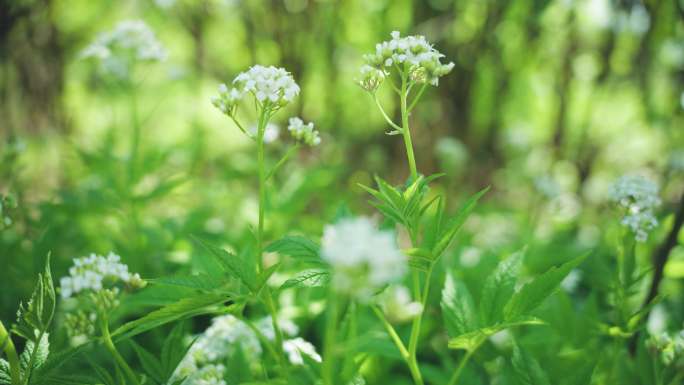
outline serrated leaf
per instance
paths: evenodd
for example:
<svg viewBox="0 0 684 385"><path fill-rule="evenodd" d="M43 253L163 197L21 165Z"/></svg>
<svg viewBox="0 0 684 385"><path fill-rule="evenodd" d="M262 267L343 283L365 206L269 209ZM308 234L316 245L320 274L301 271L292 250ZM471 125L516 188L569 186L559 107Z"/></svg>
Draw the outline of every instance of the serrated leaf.
<svg viewBox="0 0 684 385"><path fill-rule="evenodd" d="M164 373L161 362L151 353L138 344L131 340L130 342L134 349L143 369L144 369L145 373L157 383L164 383L165 379Z"/></svg>
<svg viewBox="0 0 684 385"><path fill-rule="evenodd" d="M224 285L224 280L214 276L206 274L197 274L195 275L179 276L163 277L155 279L149 279L148 282L155 284L181 287L200 290L213 290L219 288Z"/></svg>
<svg viewBox="0 0 684 385"><path fill-rule="evenodd" d="M450 245L454 238L476 206L479 200L490 188L486 187L469 198L461 207L456 215L444 228L433 250L433 255L438 258L444 251Z"/></svg>
<svg viewBox="0 0 684 385"><path fill-rule="evenodd" d="M319 264L323 263L320 257L320 246L307 238L300 236L287 236L272 243L266 247L265 251L270 252L274 252L291 257L306 263Z"/></svg>
<svg viewBox="0 0 684 385"><path fill-rule="evenodd" d="M524 255L522 251L513 254L498 264L496 268L487 278L484 285L482 295L480 302L480 319L483 325L489 325L503 320L503 309L514 293L515 285Z"/></svg>
<svg viewBox="0 0 684 385"><path fill-rule="evenodd" d="M41 338L41 342L37 344L33 341L27 341L23 351L20 356L21 368L24 373L29 373L41 366L47 360L49 353L49 335L45 332Z"/></svg>
<svg viewBox="0 0 684 385"><path fill-rule="evenodd" d="M534 317L525 317L514 321L501 323L486 327L479 328L460 335L449 340L448 347L454 349L474 350L485 340L491 336L503 330L514 327L526 325L544 325L543 321Z"/></svg>
<svg viewBox="0 0 684 385"><path fill-rule="evenodd" d="M183 360L187 353L195 342L196 339L187 344L185 341L185 337L183 323L177 324L165 340L162 346L161 355L160 359L164 375L162 383L168 383L179 365Z"/></svg>
<svg viewBox="0 0 684 385"><path fill-rule="evenodd" d="M38 280L30 299L26 304L20 304L17 322L12 328L12 332L30 341L37 342L38 338L47 331L53 318L54 314L56 301L54 287L50 267L50 255L47 255L44 272L38 276Z"/></svg>
<svg viewBox="0 0 684 385"><path fill-rule="evenodd" d="M250 291L255 292L257 284L256 281L256 267L253 261L243 258L242 258L223 249L212 245L198 238L195 238L204 248L208 250L211 254L222 267L225 272L239 279Z"/></svg>
<svg viewBox="0 0 684 385"><path fill-rule="evenodd" d="M257 278L257 284L256 291L259 292L266 284L267 286L268 281L275 272L279 269L281 265L280 263L276 263L276 264L270 266L260 273L258 277Z"/></svg>
<svg viewBox="0 0 684 385"><path fill-rule="evenodd" d="M329 281L330 276L329 272L325 271L317 270L312 271L304 272L294 278L286 280L280 287L280 290L283 290L291 288L310 287L318 287L326 285Z"/></svg>
<svg viewBox="0 0 684 385"><path fill-rule="evenodd" d="M561 282L569 273L573 269L580 265L589 254L584 254L557 267L553 267L529 283L525 285L522 289L515 293L504 309L504 319L511 320L528 314L540 305L547 298L557 290Z"/></svg>
<svg viewBox="0 0 684 385"><path fill-rule="evenodd" d="M198 296L182 299L175 303L166 306L152 312L143 317L125 324L121 326L112 333L112 337L117 337L117 340L129 338L146 331L170 322L212 312L212 307L222 304L229 299L223 294L203 294Z"/></svg>
<svg viewBox="0 0 684 385"><path fill-rule="evenodd" d="M477 328L478 327L475 310L472 297L464 283L455 279L451 273L447 273L440 304L441 305L444 322L449 336L454 337L461 335Z"/></svg>
<svg viewBox="0 0 684 385"><path fill-rule="evenodd" d="M512 363L518 380L525 385L551 385L547 375L542 368L537 360L529 353L521 349L518 344L514 344Z"/></svg>

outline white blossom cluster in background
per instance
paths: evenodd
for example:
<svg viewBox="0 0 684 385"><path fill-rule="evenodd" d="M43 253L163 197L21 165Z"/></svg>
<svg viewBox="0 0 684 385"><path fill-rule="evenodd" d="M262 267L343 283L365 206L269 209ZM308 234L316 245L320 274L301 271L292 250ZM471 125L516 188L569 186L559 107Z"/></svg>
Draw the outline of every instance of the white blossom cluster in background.
<svg viewBox="0 0 684 385"><path fill-rule="evenodd" d="M317 352L314 345L300 337L283 341L283 350L288 356L288 360L294 365L304 365L304 355L317 362L322 362L322 358Z"/></svg>
<svg viewBox="0 0 684 385"><path fill-rule="evenodd" d="M256 99L262 105L268 102L271 109L276 109L285 106L295 98L299 93L300 89L289 72L284 69L271 66L266 67L259 65L254 65L246 71L239 74L233 81L234 88L230 88L225 84L219 85L219 96L212 99L212 103L220 110L227 115L233 116L236 110L237 104L246 94L251 93Z"/></svg>
<svg viewBox="0 0 684 385"><path fill-rule="evenodd" d="M177 376L182 377L190 376L199 369L207 365L220 363L234 355L239 347L250 362L257 360L262 353L262 348L256 335L246 323L232 315L224 315L213 318L211 326L204 333L200 335L190 349L177 370Z"/></svg>
<svg viewBox="0 0 684 385"><path fill-rule="evenodd" d="M233 357L237 352L239 347L249 362L257 363L262 353L262 349L259 338L252 328L245 322L232 315L223 315L213 319L210 327L198 337L174 373L173 379L177 380L184 379L183 385L220 385L225 384L224 378L225 368L222 364ZM283 343L283 350L292 364L299 365L304 363L303 354L316 361L320 362L321 358L316 351L314 346L301 338L286 339ZM255 322L254 326L268 341L275 341L276 337L271 317L265 317ZM285 337L294 337L299 331L298 325L288 319L279 319L278 324Z"/></svg>
<svg viewBox="0 0 684 385"><path fill-rule="evenodd" d="M60 290L62 297L66 299L79 294L84 291L98 291L109 288L121 283L130 288L138 288L142 287L146 284L137 273L130 273L127 265L122 263L120 256L110 252L106 257L92 254L86 257L78 258L74 259L74 264L69 270L69 276L60 278Z"/></svg>
<svg viewBox="0 0 684 385"><path fill-rule="evenodd" d="M444 56L429 43L424 36L409 36L401 37L399 31L393 31L391 35L392 39L377 44L375 53L364 55L365 65L361 70L362 77L360 84L365 88L383 80L387 71L395 66L407 65L409 69L410 80L417 83L428 83L437 87L439 78L449 73L455 67L453 62L445 64L440 61ZM384 73L372 71L367 67L376 68Z"/></svg>
<svg viewBox="0 0 684 385"><path fill-rule="evenodd" d="M304 360L303 355L307 356L314 361L321 362L321 357L316 351L314 345L300 337L294 338L283 340L283 351L286 353L291 364L296 365L304 365ZM267 316L256 322L256 327L263 336L270 341L275 341L276 337L271 316ZM277 320L279 328L284 335L288 337L293 337L297 335L299 331L298 325L286 318L281 318Z"/></svg>
<svg viewBox="0 0 684 385"><path fill-rule="evenodd" d="M122 79L128 77L135 62L152 62L165 60L167 56L166 51L147 24L140 20L125 20L117 24L115 28L111 31L101 33L94 41L82 51L81 56L85 58L93 58L99 60L102 71Z"/></svg>
<svg viewBox="0 0 684 385"><path fill-rule="evenodd" d="M332 282L336 290L356 297L363 302L367 302L377 291L387 284L399 281L408 269L407 258L397 247L394 235L388 231L379 231L369 218L363 217L344 219L335 224L326 226L322 241L322 258L328 262L333 268L333 277Z"/></svg>
<svg viewBox="0 0 684 385"><path fill-rule="evenodd" d="M266 316L256 322L255 326L264 337L270 341L274 341L276 337L275 330L273 326L272 318L270 316ZM299 329L297 325L289 319L285 318L278 319L278 324L279 328L284 335L291 337L295 336L299 333Z"/></svg>
<svg viewBox="0 0 684 385"><path fill-rule="evenodd" d="M623 226L628 227L635 235L636 240L642 242L646 241L649 232L657 226L658 222L653 211L660 204L659 189L658 185L642 176L636 175L625 175L618 179L609 189L609 199L614 202L624 210L624 215L621 222Z"/></svg>
<svg viewBox="0 0 684 385"><path fill-rule="evenodd" d="M314 146L319 145L321 141L320 136L318 131L314 129L314 124L310 122L305 125L301 118L295 117L289 118L288 130L295 139L304 143L310 146Z"/></svg>
<svg viewBox="0 0 684 385"><path fill-rule="evenodd" d="M384 291L380 299L380 304L386 316L390 321L397 322L405 322L414 318L420 314L423 310L423 306L418 302L412 300L409 289L402 285L393 285Z"/></svg>

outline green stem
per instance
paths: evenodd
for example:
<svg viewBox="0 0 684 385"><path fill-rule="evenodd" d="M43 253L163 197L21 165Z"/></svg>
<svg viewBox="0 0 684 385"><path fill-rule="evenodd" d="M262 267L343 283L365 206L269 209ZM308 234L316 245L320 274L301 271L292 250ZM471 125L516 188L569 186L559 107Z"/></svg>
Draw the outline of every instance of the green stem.
<svg viewBox="0 0 684 385"><path fill-rule="evenodd" d="M415 384L420 385L424 384L421 373L416 360L412 358L409 352L398 334L392 325L388 321L381 310L377 306L373 306L372 309L376 315L380 320L387 331L390 337L397 347L402 357L405 361L408 367Z"/></svg>
<svg viewBox="0 0 684 385"><path fill-rule="evenodd" d="M20 361L14 345L8 332L5 328L2 322L0 320L0 347L4 347L4 351L8 359L10 369L11 385L22 385L21 373L20 366Z"/></svg>
<svg viewBox="0 0 684 385"><path fill-rule="evenodd" d="M335 349L334 347L336 338L337 321L338 317L337 301L334 290L329 289L327 308L327 312L326 325L324 337L324 345L322 371L322 380L325 385L335 385L334 379Z"/></svg>
<svg viewBox="0 0 684 385"><path fill-rule="evenodd" d="M378 99L376 94L374 92L373 97L373 98L383 117L390 126L396 130L396 131L401 132L403 131L402 127L399 126L395 123L393 121L388 115L380 103Z"/></svg>
<svg viewBox="0 0 684 385"><path fill-rule="evenodd" d="M427 87L428 83L424 83L416 95L413 99L408 108L408 112L410 113L416 105L422 96L424 92Z"/></svg>
<svg viewBox="0 0 684 385"><path fill-rule="evenodd" d="M137 172L137 167L139 152L141 130L138 113L137 96L137 91L134 85L130 90L130 115L132 131L129 163L130 182L131 184L135 180Z"/></svg>
<svg viewBox="0 0 684 385"><path fill-rule="evenodd" d="M134 385L141 385L140 381L127 363L117 350L111 338L107 321L103 320L101 323L101 329L103 341L107 349L114 358L119 367L123 370L124 374L132 381Z"/></svg>
<svg viewBox="0 0 684 385"><path fill-rule="evenodd" d="M266 186L267 177L265 167L265 159L264 136L266 126L270 117L269 105L263 105L260 114L257 129L257 146L259 189L258 223L257 234L257 244L256 253L258 262L256 266L257 274L261 273L264 269L263 264L264 222L265 218ZM276 339L276 349L280 354L279 362L284 365L283 338L282 332L277 321L277 312L269 286L265 285L264 290L264 301L272 320L274 330Z"/></svg>
<svg viewBox="0 0 684 385"><path fill-rule="evenodd" d="M264 134L267 121L267 109L265 106L261 112L259 119L257 130L257 153L258 173L259 183L258 187L259 191L258 219L257 238L257 274L263 270L263 260L262 256L263 248L264 219L265 213L265 204L266 196L265 185L266 181L265 164Z"/></svg>
<svg viewBox="0 0 684 385"><path fill-rule="evenodd" d="M300 146L299 144L295 144L294 146L290 147L290 148L286 153L278 162L269 172L266 177L267 182L270 178L274 176L277 171L284 165L291 156L293 154L298 150Z"/></svg>
<svg viewBox="0 0 684 385"><path fill-rule="evenodd" d="M414 153L409 125L409 112L407 106L407 98L408 94L407 89L407 74L405 70L402 74L402 79L400 99L402 123L402 132L405 144L411 177L412 182L416 180L418 175Z"/></svg>
<svg viewBox="0 0 684 385"><path fill-rule="evenodd" d="M448 385L456 385L464 369L477 348L470 350L467 351L465 355L461 360L459 364L459 365L448 383Z"/></svg>
<svg viewBox="0 0 684 385"><path fill-rule="evenodd" d="M284 338L281 330L278 323L277 316L277 311L270 290L267 286L265 289L267 290L265 294L266 298L266 303L273 325L274 329L276 349L280 354L279 362L283 364L282 357L284 357L283 344Z"/></svg>

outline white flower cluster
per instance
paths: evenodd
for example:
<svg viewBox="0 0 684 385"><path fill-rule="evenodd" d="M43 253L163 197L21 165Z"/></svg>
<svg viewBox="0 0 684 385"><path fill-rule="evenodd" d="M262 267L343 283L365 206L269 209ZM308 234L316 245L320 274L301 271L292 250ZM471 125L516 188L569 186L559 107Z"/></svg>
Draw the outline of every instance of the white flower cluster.
<svg viewBox="0 0 684 385"><path fill-rule="evenodd" d="M314 129L314 125L312 121L306 124L300 118L296 117L289 118L288 130L295 139L304 143L310 146L314 146L319 145L321 141L320 136L318 131Z"/></svg>
<svg viewBox="0 0 684 385"><path fill-rule="evenodd" d="M276 337L272 319L269 315L257 321L255 326L264 337L270 341L274 341ZM278 320L278 324L279 328L284 335L291 337L296 335L299 333L299 329L297 325L289 319L284 318Z"/></svg>
<svg viewBox="0 0 684 385"><path fill-rule="evenodd" d="M370 219L363 217L349 219L344 219L333 225L326 226L322 241L322 258L328 262L333 268L333 285L338 291L355 296L362 301L367 301L380 289L387 284L400 280L407 271L407 257L397 248L395 239L391 231L378 231Z"/></svg>
<svg viewBox="0 0 684 385"><path fill-rule="evenodd" d="M145 286L145 283L137 273L133 274L129 272L128 266L122 263L120 256L110 252L106 257L93 254L87 257L77 258L73 260L74 264L69 270L69 276L60 278L60 289L62 297L66 299L79 294L84 291L92 291L97 292L103 289L114 288L117 284L122 283L128 287L133 288L140 288Z"/></svg>
<svg viewBox="0 0 684 385"><path fill-rule="evenodd" d="M288 356L288 360L294 365L304 365L304 355L317 362L322 362L322 358L317 352L314 345L300 337L283 341L283 350Z"/></svg>
<svg viewBox="0 0 684 385"><path fill-rule="evenodd" d="M271 66L266 67L259 65L255 65L248 70L239 74L233 81L234 88L230 88L225 84L219 85L219 96L212 98L212 103L220 110L229 116L233 116L236 110L238 102L247 94L251 93L261 105L267 104L273 110L277 109L286 105L294 99L299 93L300 89L289 72L284 69Z"/></svg>
<svg viewBox="0 0 684 385"><path fill-rule="evenodd" d="M651 181L641 176L635 175L625 175L617 180L609 189L609 198L623 209L625 213L621 222L623 226L628 227L635 235L636 240L642 242L646 241L649 232L657 226L658 222L653 212L654 209L660 204L659 191L658 185Z"/></svg>
<svg viewBox="0 0 684 385"><path fill-rule="evenodd" d="M417 83L428 83L437 87L439 78L449 73L454 68L454 63L443 64L440 60L444 56L429 43L424 36L411 36L401 37L399 31L393 31L391 35L392 39L377 44L375 53L363 55L367 66L381 70L386 75L386 69L402 65L408 68L411 80ZM370 71L365 65L361 70L363 79L367 79L365 84L371 87L374 83L383 81L379 73Z"/></svg>
<svg viewBox="0 0 684 385"><path fill-rule="evenodd" d="M184 385L227 385L225 379L226 369L224 365L220 364L208 364L190 374L181 384Z"/></svg>
<svg viewBox="0 0 684 385"><path fill-rule="evenodd" d="M132 66L136 61L147 62L162 61L166 59L167 54L164 48L147 24L140 20L126 20L121 22L111 31L102 33L88 46L82 51L81 56L85 58L94 58L100 61L101 67L105 73L111 74L123 79L128 76Z"/></svg>
<svg viewBox="0 0 684 385"><path fill-rule="evenodd" d="M234 355L239 347L250 362L255 362L263 351L257 336L246 323L232 315L224 315L213 318L211 326L204 333L199 336L186 355L174 374L174 378L181 378L188 377L188 380L194 381L187 384L198 385L202 383L196 381L196 374L208 366L215 368L220 368L219 364Z"/></svg>
<svg viewBox="0 0 684 385"><path fill-rule="evenodd" d="M367 64L364 64L360 69L360 73L361 75L357 82L363 89L369 92L375 92L380 86L383 82L386 75L384 71L382 70Z"/></svg>
<svg viewBox="0 0 684 385"><path fill-rule="evenodd" d="M384 292L380 299L380 304L385 314L390 321L397 322L405 322L414 318L423 312L423 307L421 303L413 301L412 300L409 289L402 285L392 285Z"/></svg>

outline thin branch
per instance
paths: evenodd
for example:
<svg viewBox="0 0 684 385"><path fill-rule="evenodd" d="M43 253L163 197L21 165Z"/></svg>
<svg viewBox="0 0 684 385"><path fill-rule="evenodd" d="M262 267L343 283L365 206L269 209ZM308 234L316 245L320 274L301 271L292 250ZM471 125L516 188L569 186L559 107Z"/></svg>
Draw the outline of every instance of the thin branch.
<svg viewBox="0 0 684 385"><path fill-rule="evenodd" d="M422 96L424 92L428 85L428 83L427 82L422 85L418 92L411 102L408 108L408 112L410 113Z"/></svg>
<svg viewBox="0 0 684 385"><path fill-rule="evenodd" d="M288 149L288 150L285 154L271 170L270 170L265 179L267 181L284 165L291 156L294 153L299 149L300 145L298 143Z"/></svg>
<svg viewBox="0 0 684 385"><path fill-rule="evenodd" d="M409 353L403 342L392 325L388 322L381 309L376 306L372 306L373 311L386 329L389 335L399 350L402 357L408 361Z"/></svg>
<svg viewBox="0 0 684 385"><path fill-rule="evenodd" d="M392 120L387 114L382 106L379 101L376 94L373 94L373 98L375 102L387 123L396 130L402 132L403 132L403 129L395 123Z"/></svg>

